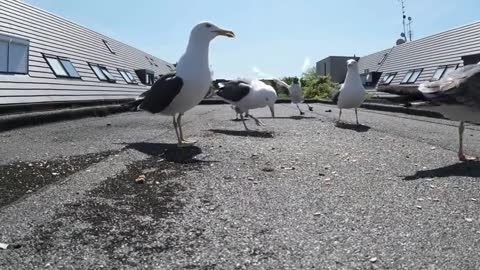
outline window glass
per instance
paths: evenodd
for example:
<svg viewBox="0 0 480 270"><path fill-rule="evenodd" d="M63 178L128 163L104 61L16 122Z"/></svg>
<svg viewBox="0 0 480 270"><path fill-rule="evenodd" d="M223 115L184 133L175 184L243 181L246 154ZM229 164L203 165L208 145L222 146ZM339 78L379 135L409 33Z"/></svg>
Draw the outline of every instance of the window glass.
<svg viewBox="0 0 480 270"><path fill-rule="evenodd" d="M100 68L103 73L107 78L110 81L114 82L115 80L111 73L110 73L106 67L100 67Z"/></svg>
<svg viewBox="0 0 480 270"><path fill-rule="evenodd" d="M437 69L432 77L433 82L435 80L439 80L442 76L446 68L447 67L443 66Z"/></svg>
<svg viewBox="0 0 480 270"><path fill-rule="evenodd" d="M63 66L67 72L69 76L75 78L79 78L80 76L72 64L69 60L65 60L64 59L60 60L63 65Z"/></svg>
<svg viewBox="0 0 480 270"><path fill-rule="evenodd" d="M408 71L401 83L407 83L412 75L413 73L413 71Z"/></svg>
<svg viewBox="0 0 480 270"><path fill-rule="evenodd" d="M115 50L114 52L113 50L108 42L109 41L104 40L103 41L105 45L112 54L115 54Z"/></svg>
<svg viewBox="0 0 480 270"><path fill-rule="evenodd" d="M24 44L14 43L16 42L11 42L9 47L8 68L8 72L15 73L19 73L26 74L28 69L28 46Z"/></svg>
<svg viewBox="0 0 480 270"><path fill-rule="evenodd" d="M127 83L132 83L132 82L128 76L127 75L125 71L121 70L119 70L119 72L123 78Z"/></svg>
<svg viewBox="0 0 480 270"><path fill-rule="evenodd" d="M50 66L56 76L61 76L68 77L68 75L65 70L62 66L60 62L57 58L46 57L46 59Z"/></svg>
<svg viewBox="0 0 480 270"><path fill-rule="evenodd" d="M408 81L408 83L413 83L417 80L420 75L422 71L423 70L415 70L412 74Z"/></svg>
<svg viewBox="0 0 480 270"><path fill-rule="evenodd" d="M133 76L129 71L125 71L126 74L129 79L133 82L135 82L135 78Z"/></svg>
<svg viewBox="0 0 480 270"><path fill-rule="evenodd" d="M7 72L8 70L8 65L7 67L8 59L8 47L9 43L6 41L0 40L0 72Z"/></svg>
<svg viewBox="0 0 480 270"><path fill-rule="evenodd" d="M396 73L392 73L394 74L390 74L385 83L388 84L390 84L392 82L396 75Z"/></svg>
<svg viewBox="0 0 480 270"><path fill-rule="evenodd" d="M91 65L92 69L99 79L103 81L107 81L107 78L97 65Z"/></svg>

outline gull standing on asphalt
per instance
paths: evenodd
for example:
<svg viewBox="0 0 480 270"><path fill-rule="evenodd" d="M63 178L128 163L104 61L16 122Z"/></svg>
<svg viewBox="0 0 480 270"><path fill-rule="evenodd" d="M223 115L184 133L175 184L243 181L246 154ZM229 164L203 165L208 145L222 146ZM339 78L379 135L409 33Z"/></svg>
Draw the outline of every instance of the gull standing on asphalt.
<svg viewBox="0 0 480 270"><path fill-rule="evenodd" d="M181 119L184 113L200 103L209 91L211 83L211 73L209 67L209 45L212 40L219 36L234 37L234 32L223 29L209 22L202 22L195 26L191 31L187 47L185 52L179 60L176 66L176 72L165 75L158 79L149 90L144 93L135 101L129 103L129 106L138 107L152 113L158 113L172 116L179 147L191 146L196 141L189 141L184 138L181 123Z"/></svg>
<svg viewBox="0 0 480 270"><path fill-rule="evenodd" d="M347 72L345 80L339 91L335 93L332 99L333 101L338 107L340 109L338 123L341 121L342 109L348 109L355 108L356 120L357 125L359 125L357 108L361 106L365 99L365 90L362 83L359 72L358 68L358 64L356 60L351 59L347 61Z"/></svg>
<svg viewBox="0 0 480 270"><path fill-rule="evenodd" d="M304 102L303 91L301 87L299 79L296 76L293 80L292 84L288 87L288 89L292 104L295 104L298 109L300 113L300 115L304 115L304 113L300 108L298 104ZM308 104L306 104L309 110L309 111L313 111L313 108Z"/></svg>

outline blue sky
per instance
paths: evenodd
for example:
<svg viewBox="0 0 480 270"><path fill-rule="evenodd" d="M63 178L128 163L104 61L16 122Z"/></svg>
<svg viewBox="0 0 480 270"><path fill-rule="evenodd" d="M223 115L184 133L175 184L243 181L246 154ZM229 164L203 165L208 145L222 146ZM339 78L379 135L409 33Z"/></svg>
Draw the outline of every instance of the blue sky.
<svg viewBox="0 0 480 270"><path fill-rule="evenodd" d="M176 62L183 52L192 26L201 21L211 21L220 26L234 31L237 35L236 39L218 38L211 43L210 63L214 71L214 77L230 78L243 77L255 77L254 67L271 76L300 75L305 62L313 67L315 62L330 55L353 55L362 56L392 46L402 31L400 3L396 0L339 0L331 1L309 0L164 0L157 1L153 0L27 0L27 2L155 55L170 62ZM407 15L413 17L414 38L419 38L479 20L480 0L407 0Z"/></svg>

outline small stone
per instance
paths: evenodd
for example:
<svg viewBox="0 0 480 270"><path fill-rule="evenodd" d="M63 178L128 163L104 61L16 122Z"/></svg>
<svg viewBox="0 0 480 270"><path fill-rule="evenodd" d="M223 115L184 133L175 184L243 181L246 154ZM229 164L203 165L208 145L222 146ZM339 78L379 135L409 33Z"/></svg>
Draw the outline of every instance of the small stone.
<svg viewBox="0 0 480 270"><path fill-rule="evenodd" d="M424 199L423 198L419 198L416 200L420 201L424 201Z"/></svg>
<svg viewBox="0 0 480 270"><path fill-rule="evenodd" d="M331 178L325 178L325 181L331 181Z"/></svg>
<svg viewBox="0 0 480 270"><path fill-rule="evenodd" d="M312 215L314 216L320 216L321 214L321 212L317 212Z"/></svg>
<svg viewBox="0 0 480 270"><path fill-rule="evenodd" d="M434 150L436 149L436 147L432 147L429 149Z"/></svg>
<svg viewBox="0 0 480 270"><path fill-rule="evenodd" d="M471 218L465 218L465 221L469 222L473 222L473 219Z"/></svg>
<svg viewBox="0 0 480 270"><path fill-rule="evenodd" d="M29 189L29 190L26 191L27 194L30 193L34 192L33 191Z"/></svg>
<svg viewBox="0 0 480 270"><path fill-rule="evenodd" d="M267 172L272 172L275 170L273 168L269 167L264 167L262 170L262 171Z"/></svg>
<svg viewBox="0 0 480 270"><path fill-rule="evenodd" d="M252 181L255 179L252 177L247 177L247 180Z"/></svg>
<svg viewBox="0 0 480 270"><path fill-rule="evenodd" d="M319 176L325 176L325 174L323 173L319 173Z"/></svg>
<svg viewBox="0 0 480 270"><path fill-rule="evenodd" d="M372 263L378 262L377 261L378 259L376 257L372 257L372 259L371 257L369 261Z"/></svg>
<svg viewBox="0 0 480 270"><path fill-rule="evenodd" d="M422 206L418 205L416 205L417 210L418 209L422 209Z"/></svg>
<svg viewBox="0 0 480 270"><path fill-rule="evenodd" d="M111 126L111 123L107 123L106 126L109 127Z"/></svg>
<svg viewBox="0 0 480 270"><path fill-rule="evenodd" d="M423 170L427 170L427 167L423 166L425 167L422 167Z"/></svg>
<svg viewBox="0 0 480 270"><path fill-rule="evenodd" d="M430 185L430 189L431 187L432 189L436 187L434 185Z"/></svg>
<svg viewBox="0 0 480 270"><path fill-rule="evenodd" d="M145 182L145 177L146 179L145 175L142 175L138 176L135 180L135 182L138 184L144 184Z"/></svg>
<svg viewBox="0 0 480 270"><path fill-rule="evenodd" d="M330 109L324 111L327 112L329 113L333 111Z"/></svg>
<svg viewBox="0 0 480 270"><path fill-rule="evenodd" d="M57 176L61 174L60 173L54 172L52 174L53 176Z"/></svg>
<svg viewBox="0 0 480 270"><path fill-rule="evenodd" d="M9 245L4 243L0 243L0 249L6 250L7 249Z"/></svg>
<svg viewBox="0 0 480 270"><path fill-rule="evenodd" d="M439 202L440 200L436 198L432 200L435 202Z"/></svg>
<svg viewBox="0 0 480 270"><path fill-rule="evenodd" d="M477 201L477 199L473 198L471 198L471 201Z"/></svg>

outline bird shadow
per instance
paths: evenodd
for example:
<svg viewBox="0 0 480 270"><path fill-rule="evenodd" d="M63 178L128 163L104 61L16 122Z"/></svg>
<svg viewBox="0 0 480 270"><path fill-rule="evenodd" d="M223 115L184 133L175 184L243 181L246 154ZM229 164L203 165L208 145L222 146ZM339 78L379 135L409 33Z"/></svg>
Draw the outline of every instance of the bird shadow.
<svg viewBox="0 0 480 270"><path fill-rule="evenodd" d="M274 137L274 133L270 131L259 131L251 130L253 131L239 130L229 130L213 129L208 130L214 133L227 135L232 136L249 137L268 138L272 138Z"/></svg>
<svg viewBox="0 0 480 270"><path fill-rule="evenodd" d="M480 177L480 161L469 161L465 162L462 162L443 167L430 170L418 171L413 175L404 177L404 180L408 181L421 179L428 178L439 178L455 176L474 177Z"/></svg>
<svg viewBox="0 0 480 270"><path fill-rule="evenodd" d="M175 144L154 143L141 142L137 143L132 143L126 144L126 149L133 149L140 152L153 157L162 157L166 160L171 162L180 163L188 163L209 162L213 161L206 161L195 159L194 157L202 153L202 151L198 146L179 147Z"/></svg>
<svg viewBox="0 0 480 270"><path fill-rule="evenodd" d="M358 132L366 132L370 130L371 129L369 126L358 124L360 125L354 124L340 122L339 124L338 121L335 125L335 127L342 129L351 130Z"/></svg>
<svg viewBox="0 0 480 270"><path fill-rule="evenodd" d="M257 117L260 119L290 119L294 120L311 119L315 119L315 117L309 116L302 116L296 115L298 116L281 117L277 117L273 118L269 117Z"/></svg>
<svg viewBox="0 0 480 270"><path fill-rule="evenodd" d="M242 122L242 119L231 119L231 121L236 122ZM248 121L249 119L250 118L245 118L245 121Z"/></svg>

